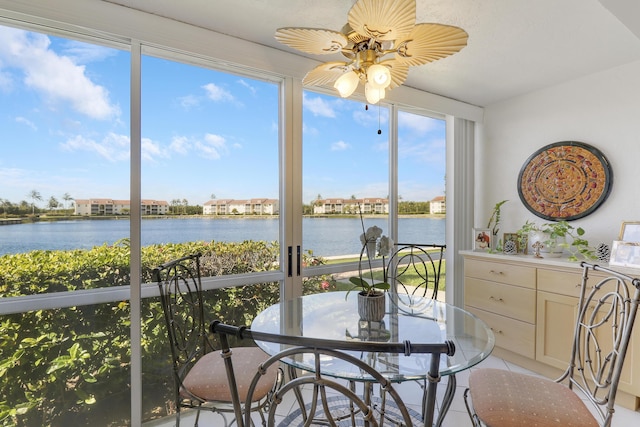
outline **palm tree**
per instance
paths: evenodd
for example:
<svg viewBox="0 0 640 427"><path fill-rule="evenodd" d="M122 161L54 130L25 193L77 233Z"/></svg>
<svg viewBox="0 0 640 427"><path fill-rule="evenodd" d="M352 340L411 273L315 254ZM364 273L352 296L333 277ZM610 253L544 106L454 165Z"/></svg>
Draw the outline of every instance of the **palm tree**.
<svg viewBox="0 0 640 427"><path fill-rule="evenodd" d="M73 197L70 196L69 193L64 193L64 195L62 197L65 202L65 209L67 208L67 204L70 200L74 200Z"/></svg>
<svg viewBox="0 0 640 427"><path fill-rule="evenodd" d="M51 196L48 202L48 206L50 210L54 210L55 208L59 207L60 204L57 199L53 196Z"/></svg>
<svg viewBox="0 0 640 427"><path fill-rule="evenodd" d="M28 196L32 201L32 214L35 214L35 201L42 201L42 197L38 191L36 190L32 190L28 195Z"/></svg>

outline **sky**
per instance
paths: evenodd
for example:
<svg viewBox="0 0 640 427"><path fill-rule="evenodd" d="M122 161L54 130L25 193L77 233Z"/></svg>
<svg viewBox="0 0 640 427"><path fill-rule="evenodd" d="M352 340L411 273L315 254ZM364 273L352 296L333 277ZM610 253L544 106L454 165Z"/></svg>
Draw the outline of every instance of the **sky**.
<svg viewBox="0 0 640 427"><path fill-rule="evenodd" d="M43 208L52 196L62 203L65 193L74 199L104 198L130 199L130 55L128 51L7 27L0 27L0 198L15 203L25 200ZM188 60L165 59L145 54L142 61L142 198L159 200L187 200L190 205L202 204L213 197L222 199L279 198L279 88L277 83L246 75L216 71ZM388 197L388 109L383 106L366 106L360 102L306 90L303 99L303 201L308 204L320 194L323 198ZM445 121L401 112L399 118L399 193L403 200L426 201L444 193L445 161ZM28 197L35 189L43 201L34 201Z"/></svg>

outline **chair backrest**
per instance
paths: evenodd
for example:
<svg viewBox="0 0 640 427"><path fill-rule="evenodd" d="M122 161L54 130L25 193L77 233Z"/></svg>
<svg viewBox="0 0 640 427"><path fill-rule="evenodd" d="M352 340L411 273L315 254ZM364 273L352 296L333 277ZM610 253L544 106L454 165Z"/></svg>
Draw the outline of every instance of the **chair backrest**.
<svg viewBox="0 0 640 427"><path fill-rule="evenodd" d="M575 327L570 364L566 372L558 381L568 380L570 386L580 389L597 410L603 421L602 425L609 425L614 411L614 404L618 387L621 377L626 354L640 301L640 280L613 270L583 262L583 274L577 321ZM595 277L589 278L589 272L601 272Z"/></svg>
<svg viewBox="0 0 640 427"><path fill-rule="evenodd" d="M313 390L309 413L304 416L312 419L317 416L329 421L327 425L334 425L338 420L328 404L326 391L331 391L331 396L338 396L346 400L354 410L345 416L366 419L372 427L386 423L382 420L389 400L393 401L401 422L406 426L416 425L402 399L389 380L364 361L345 352L366 353L388 353L408 356L413 353L432 353L428 376L427 397L422 422L429 426L433 425L437 384L440 378L439 371L441 354L452 355L456 352L452 341L427 344L367 342L318 339L256 332L244 327L238 327L215 321L210 324L211 333L218 334L222 349L222 355L224 359L238 427L251 426L251 414L247 413L243 415L232 359L232 350L229 346L227 335L258 341L280 343L283 350L267 359L263 364L255 368L255 375L248 392L245 404L249 402L256 386L269 366L283 362L290 365L292 360L305 361L305 366L315 366L313 374L287 379L273 397L269 405L268 426L275 425L275 413L285 394L296 391L300 386L311 385ZM358 395L342 380L328 376L321 370L321 361L329 358L338 359L352 365L367 375L366 385L380 385L382 401L381 407L374 409L369 394Z"/></svg>
<svg viewBox="0 0 640 427"><path fill-rule="evenodd" d="M181 391L186 392L182 382L184 378L196 361L203 355L213 350L208 334L207 324L205 323L200 272L200 260L201 254L193 254L166 263L153 270L153 278L159 286L161 303L163 309L168 339L170 344L176 390L176 396Z"/></svg>
<svg viewBox="0 0 640 427"><path fill-rule="evenodd" d="M431 244L420 244L398 243L386 262L385 273L385 281L391 285L400 294L423 297L427 296L433 299L437 299L438 288L440 284L440 278L443 267L442 263L445 251L447 245Z"/></svg>

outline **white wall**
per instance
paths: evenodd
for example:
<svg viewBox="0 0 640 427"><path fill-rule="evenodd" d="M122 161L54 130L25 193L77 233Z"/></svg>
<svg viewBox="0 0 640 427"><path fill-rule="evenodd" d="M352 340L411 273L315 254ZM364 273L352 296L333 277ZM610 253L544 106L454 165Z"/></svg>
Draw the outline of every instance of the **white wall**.
<svg viewBox="0 0 640 427"><path fill-rule="evenodd" d="M476 198L475 219L476 227L485 227L494 205L505 198L510 201L503 206L500 232L515 232L528 218L541 224L547 221L532 214L520 201L517 190L517 180L521 167L530 155L543 146L556 142L570 140L583 142L598 148L608 159L612 166L614 178L612 190L607 200L592 214L572 222L573 226L582 226L586 231L585 237L594 245L600 242L609 243L617 239L622 221L640 220L640 61L531 93L486 107L480 140L476 148Z"/></svg>

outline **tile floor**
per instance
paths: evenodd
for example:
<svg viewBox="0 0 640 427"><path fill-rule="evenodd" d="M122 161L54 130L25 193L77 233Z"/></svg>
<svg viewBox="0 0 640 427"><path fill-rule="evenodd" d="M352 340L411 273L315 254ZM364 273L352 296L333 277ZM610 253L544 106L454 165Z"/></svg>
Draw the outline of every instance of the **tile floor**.
<svg viewBox="0 0 640 427"><path fill-rule="evenodd" d="M457 374L457 390L453 402L444 422L444 427L457 427L472 426L466 410L463 398L463 393L468 383L468 377L469 371ZM421 390L418 384L410 382L396 385L406 404L413 409L420 411ZM619 427L640 426L640 411L634 411L618 406L613 419L612 427ZM528 373L528 371L494 356L490 356L477 367L490 367ZM215 427L223 425L218 415L203 412L199 425ZM282 412L278 414L278 421L282 421L289 413L296 408L293 401L281 404ZM161 422L155 422L147 426L169 427L175 425L174 420L165 419ZM193 420L190 415L182 414L181 426L193 426ZM444 393L446 379L444 378L438 389L439 394ZM260 426L259 418L256 414L256 426Z"/></svg>

